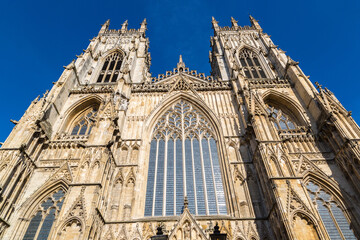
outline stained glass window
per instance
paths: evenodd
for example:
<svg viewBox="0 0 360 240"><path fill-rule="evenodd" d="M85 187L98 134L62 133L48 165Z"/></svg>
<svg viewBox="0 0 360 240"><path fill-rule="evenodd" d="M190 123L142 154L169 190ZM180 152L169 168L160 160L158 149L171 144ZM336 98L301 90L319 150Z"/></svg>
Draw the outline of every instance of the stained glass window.
<svg viewBox="0 0 360 240"><path fill-rule="evenodd" d="M153 133L153 137L150 146L150 151L147 186L145 205L145 216L168 216L181 214L184 202L184 197L187 196L189 203L188 207L191 212L196 215L210 215L227 214L227 211L219 161L217 143L211 124L197 108L187 102L181 100L171 106L169 110L160 118L156 124Z"/></svg>
<svg viewBox="0 0 360 240"><path fill-rule="evenodd" d="M258 59L258 56L253 52L247 49L243 49L240 54L240 62L245 75L248 78L266 78L266 75L262 68L262 67Z"/></svg>
<svg viewBox="0 0 360 240"><path fill-rule="evenodd" d="M97 107L92 107L90 108L82 114L82 116L75 121L74 126L72 129L71 134L72 135L88 135L90 134L92 129L95 124L95 118L97 114Z"/></svg>
<svg viewBox="0 0 360 240"><path fill-rule="evenodd" d="M119 52L115 52L107 57L100 72L97 82L99 83L116 82L118 76L120 72L120 68L122 63L122 56Z"/></svg>
<svg viewBox="0 0 360 240"><path fill-rule="evenodd" d="M275 128L279 130L292 130L296 128L296 126L295 124L290 117L281 110L278 109L270 105L268 105L267 111L268 111L270 118L274 124Z"/></svg>
<svg viewBox="0 0 360 240"><path fill-rule="evenodd" d="M334 196L324 189L319 185L311 181L307 183L307 188L309 195L317 209L324 225L331 239L346 239L353 240L358 239L354 235L353 231L350 228L350 226L343 212Z"/></svg>
<svg viewBox="0 0 360 240"><path fill-rule="evenodd" d="M29 225L25 234L22 240L47 240L54 221L56 217L60 211L64 200L64 191L60 189L54 192L48 197L40 203L35 214L30 221Z"/></svg>

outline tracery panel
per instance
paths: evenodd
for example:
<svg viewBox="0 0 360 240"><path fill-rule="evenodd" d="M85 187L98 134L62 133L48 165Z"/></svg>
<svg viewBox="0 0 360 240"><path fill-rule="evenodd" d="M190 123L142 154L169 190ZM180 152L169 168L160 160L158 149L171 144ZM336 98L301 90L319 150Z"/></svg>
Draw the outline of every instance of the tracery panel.
<svg viewBox="0 0 360 240"><path fill-rule="evenodd" d="M216 138L214 131L210 123L202 113L190 103L181 100L172 105L168 111L158 120L153 131L153 140L151 141L148 173L147 190L145 204L145 216L164 216L177 215L181 214L185 195L188 199L190 212L197 215L206 215L227 214L224 192L220 169Z"/></svg>
<svg viewBox="0 0 360 240"><path fill-rule="evenodd" d="M240 54L240 61L241 65L246 77L249 78L266 78L266 75L258 59L258 57L254 52L247 49L243 49Z"/></svg>
<svg viewBox="0 0 360 240"><path fill-rule="evenodd" d="M22 240L44 240L48 239L49 234L56 217L60 211L63 204L64 198L64 191L60 189L53 193L43 201L39 205L36 213L32 218L30 222L26 232Z"/></svg>
<svg viewBox="0 0 360 240"><path fill-rule="evenodd" d="M99 75L97 82L98 83L116 82L118 75L119 75L122 62L122 56L119 52L115 52L106 58Z"/></svg>
<svg viewBox="0 0 360 240"><path fill-rule="evenodd" d="M307 185L307 189L311 199L312 199L313 203L317 209L327 231L331 239L348 239L353 240L357 239L354 235L353 231L350 229L350 225L346 218L344 213L340 207L338 202L336 198L331 194L315 182L310 181Z"/></svg>

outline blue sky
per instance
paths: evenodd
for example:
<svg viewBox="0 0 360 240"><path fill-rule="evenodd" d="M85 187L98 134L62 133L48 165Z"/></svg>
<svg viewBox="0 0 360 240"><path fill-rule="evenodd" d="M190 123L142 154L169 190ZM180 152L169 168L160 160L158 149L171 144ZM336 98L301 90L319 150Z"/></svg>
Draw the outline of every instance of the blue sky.
<svg viewBox="0 0 360 240"><path fill-rule="evenodd" d="M298 62L306 75L310 75L310 80L319 82L330 89L348 110L352 110L354 119L360 122L360 80L358 72L359 68L360 40L360 1L240 1L214 1L210 0L192 1L187 0L179 1L95 1L91 0L83 1L21 1L2 0L0 11L0 44L2 48L0 60L1 83L0 94L2 109L0 115L0 141L4 142L14 125L9 120L19 120L33 99L52 87L52 82L57 81L63 70L62 66L66 65L86 48L90 39L97 35L101 24L110 19L110 28L119 29L125 20L129 20L129 28L138 28L143 19L147 17L148 27L147 35L150 40L150 50L152 58L151 72L155 75L175 68L180 53L186 65L192 69L209 74L210 66L208 62L209 40L213 33L211 27L211 16L215 17L220 26L231 26L230 17L233 16L241 26L250 24L248 18L249 13L259 20L264 31L272 36L272 41Z"/></svg>

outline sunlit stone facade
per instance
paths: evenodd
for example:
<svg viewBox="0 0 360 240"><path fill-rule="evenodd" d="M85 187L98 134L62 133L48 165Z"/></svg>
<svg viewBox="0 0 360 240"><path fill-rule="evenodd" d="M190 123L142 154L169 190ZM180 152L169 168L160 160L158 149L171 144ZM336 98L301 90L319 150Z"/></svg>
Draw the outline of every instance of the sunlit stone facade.
<svg viewBox="0 0 360 240"><path fill-rule="evenodd" d="M9 136L0 149L0 236L4 239L99 239L146 240L155 235L159 225L170 240L209 239L217 223L228 239L241 240L276 239L355 239L360 233L359 186L360 174L360 129L332 92L318 84L316 89L293 60L274 44L255 19L250 16L251 26L240 27L233 18L231 27L222 27L213 19L214 36L210 38L211 48L209 56L212 71L210 76L188 69L181 57L174 69L156 77L150 75L149 41L145 35L147 24L144 19L139 29L128 29L126 21L120 30L110 30L108 20L84 52L68 65L52 89L32 102Z"/></svg>

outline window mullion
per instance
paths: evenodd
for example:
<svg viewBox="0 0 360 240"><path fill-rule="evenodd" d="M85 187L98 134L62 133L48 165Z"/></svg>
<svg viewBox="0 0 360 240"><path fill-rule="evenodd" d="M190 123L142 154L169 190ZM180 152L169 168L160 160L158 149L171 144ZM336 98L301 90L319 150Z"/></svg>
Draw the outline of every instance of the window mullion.
<svg viewBox="0 0 360 240"><path fill-rule="evenodd" d="M193 177L194 193L195 210L195 214L198 215L197 199L196 186L196 182L195 171L194 156L193 143L193 139L191 139L191 149L192 165Z"/></svg>
<svg viewBox="0 0 360 240"><path fill-rule="evenodd" d="M207 140L207 142L209 150L210 162L212 174L212 178L214 186L215 197L217 213L220 214L220 211L218 202L217 189L216 184L214 171L213 164L213 160L212 155L211 146L209 142L209 140ZM220 165L220 162L219 163Z"/></svg>
<svg viewBox="0 0 360 240"><path fill-rule="evenodd" d="M176 162L176 151L177 153L176 144L176 140L178 139L174 138L173 144L174 144L173 150L174 154L173 152L174 161L173 166L174 166L173 171L174 176L173 178L174 182L173 186L174 184L174 198L173 196L174 201L173 206L174 204L174 215L176 215L176 165L177 167Z"/></svg>
<svg viewBox="0 0 360 240"><path fill-rule="evenodd" d="M328 210L333 221L342 239L342 240L346 240L346 239L343 234L334 216L332 211L331 210L331 205L327 203L326 205L325 205Z"/></svg>
<svg viewBox="0 0 360 240"><path fill-rule="evenodd" d="M34 237L34 240L37 239L43 224L45 219L46 219L46 218L48 214L46 214L46 211L44 212L45 211L41 212L45 214L43 215L42 213L42 218L39 225L38 224L38 228Z"/></svg>
<svg viewBox="0 0 360 240"><path fill-rule="evenodd" d="M166 196L167 176L167 157L168 149L167 151L168 145L168 137L170 135L165 136L165 144L164 161L164 172L163 189L163 211L162 215L165 216L166 214Z"/></svg>
<svg viewBox="0 0 360 240"><path fill-rule="evenodd" d="M181 123L181 127L182 135L181 133L182 143L182 156L183 174L183 178L184 192L183 190L184 197L187 196L186 176L185 152L185 145L184 122L184 118L183 107L182 105Z"/></svg>
<svg viewBox="0 0 360 240"><path fill-rule="evenodd" d="M159 139L157 139L156 156L155 164L154 179L154 187L153 192L152 209L152 216L154 216L155 209L155 205L156 189L157 173L158 157L159 143Z"/></svg>
<svg viewBox="0 0 360 240"><path fill-rule="evenodd" d="M209 215L209 211L207 191L207 185L206 181L205 172L204 161L203 156L202 141L205 140L200 137L199 140L200 153L201 163L202 174L204 190L204 194L205 206L206 215Z"/></svg>

